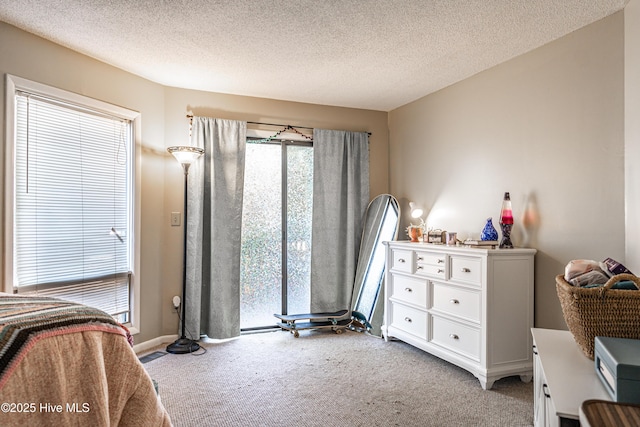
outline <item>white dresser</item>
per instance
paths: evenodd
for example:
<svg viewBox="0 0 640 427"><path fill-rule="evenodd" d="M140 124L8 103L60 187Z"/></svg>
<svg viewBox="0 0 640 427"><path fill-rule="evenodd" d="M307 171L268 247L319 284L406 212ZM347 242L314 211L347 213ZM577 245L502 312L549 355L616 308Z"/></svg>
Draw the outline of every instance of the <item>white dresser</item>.
<svg viewBox="0 0 640 427"><path fill-rule="evenodd" d="M386 243L386 269L383 334L386 340L397 338L467 370L477 377L483 389L490 389L495 381L506 376L519 375L523 381L531 381L533 371L531 329L533 325L534 301L534 261L535 249L486 249L395 241Z"/></svg>

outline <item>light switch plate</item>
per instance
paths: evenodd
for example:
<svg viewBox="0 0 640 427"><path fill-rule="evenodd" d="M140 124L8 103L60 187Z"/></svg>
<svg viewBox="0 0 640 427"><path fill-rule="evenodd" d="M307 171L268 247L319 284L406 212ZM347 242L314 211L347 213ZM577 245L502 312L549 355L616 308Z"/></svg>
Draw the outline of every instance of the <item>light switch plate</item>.
<svg viewBox="0 0 640 427"><path fill-rule="evenodd" d="M181 213L179 212L172 212L171 215L171 226L180 226L181 224Z"/></svg>

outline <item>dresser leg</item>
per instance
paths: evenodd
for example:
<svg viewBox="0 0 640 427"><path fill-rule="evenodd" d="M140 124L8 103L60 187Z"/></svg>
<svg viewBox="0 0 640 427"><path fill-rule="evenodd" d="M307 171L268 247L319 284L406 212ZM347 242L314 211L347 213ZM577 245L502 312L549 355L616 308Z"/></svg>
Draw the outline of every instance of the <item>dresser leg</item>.
<svg viewBox="0 0 640 427"><path fill-rule="evenodd" d="M492 388L495 381L495 379L482 378L478 377L477 377L483 390L489 390Z"/></svg>
<svg viewBox="0 0 640 427"><path fill-rule="evenodd" d="M533 377L531 374L523 374L519 376L521 381L525 383L531 382Z"/></svg>

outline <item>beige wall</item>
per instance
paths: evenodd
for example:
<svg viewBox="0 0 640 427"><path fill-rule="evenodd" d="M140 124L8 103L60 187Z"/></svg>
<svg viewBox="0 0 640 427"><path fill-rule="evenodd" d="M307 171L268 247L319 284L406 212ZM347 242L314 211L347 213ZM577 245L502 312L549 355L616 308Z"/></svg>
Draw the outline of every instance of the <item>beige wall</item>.
<svg viewBox="0 0 640 427"><path fill-rule="evenodd" d="M165 88L165 133L167 140L167 146L188 143L188 121L186 117L187 112L202 116L255 122L296 125L308 127L370 132L370 190L371 198L378 194L388 192L388 146L387 113L375 111L343 108L239 96L172 88ZM164 247L165 251L163 273L163 293L164 331L175 330L174 321L175 315L167 316L173 311L170 303L172 295L180 295L181 277L181 228L171 227L168 214L172 211L181 211L183 200L182 173L178 164L174 161L166 164L165 217L162 234L167 236L167 243Z"/></svg>
<svg viewBox="0 0 640 427"><path fill-rule="evenodd" d="M622 12L577 31L561 39L389 113L331 107L169 88L158 85L31 35L0 22L0 74L8 73L127 107L142 112L142 187L141 332L136 338L137 343L177 331L177 321L169 299L180 292L181 229L169 226L169 212L182 210L182 172L165 150L168 146L187 142L188 128L186 113L223 118L371 132L371 196L388 191L397 196L406 210L409 199L429 208L429 226L460 232L460 237L477 236L488 216L493 217L496 227L503 191L510 191L518 223L513 234L515 244L536 247L536 326L565 328L555 292L554 278L569 260L579 258L600 259L609 256L625 261L630 268L640 270L640 225L636 219L640 210L640 169L635 167L640 153L640 88L640 0L632 0ZM525 210L533 214L531 227L525 231L522 219ZM0 121L4 129L4 103L0 103ZM627 244L625 257L625 206Z"/></svg>
<svg viewBox="0 0 640 427"><path fill-rule="evenodd" d="M164 335L175 334L178 330L178 320L171 304L171 296L181 293L182 232L180 227L170 227L169 212L182 210L182 172L173 158L165 152L167 146L188 143L188 122L185 116L188 111L198 115L241 120L271 122L305 126L370 132L371 196L388 191L388 146L387 113L262 99L167 88L87 57L0 22L0 73L2 77L2 100L5 99L4 75L7 73L115 104L141 112L142 132L141 187L141 312L140 333L134 339L139 343ZM4 101L0 105L0 127L4 129ZM0 176L0 185L4 188L4 172ZM4 159L0 167L4 171Z"/></svg>
<svg viewBox="0 0 640 427"><path fill-rule="evenodd" d="M516 224L512 235L515 245L536 247L535 292L535 323L537 327L566 328L555 290L555 275L560 274L569 260L582 258L600 260L611 257L624 261L625 249L624 208L624 73L624 15L620 12L551 43L393 111L389 113L391 190L406 208L409 200L422 204L429 210L427 226L459 232L461 238L478 236L489 216L497 227L503 192L511 192ZM529 227L523 227L525 211Z"/></svg>
<svg viewBox="0 0 640 427"><path fill-rule="evenodd" d="M160 335L161 314L158 308L160 304L159 282L161 283L162 248L164 236L156 231L162 228L164 205L162 195L164 184L164 92L163 87L29 34L4 23L0 22L0 72L2 79L2 103L0 107L0 123L4 130L5 73L11 74L141 112L142 139L141 212L141 262L140 269L141 315L140 320L141 332L136 338L137 342ZM4 170L4 150L0 150L3 158L0 168ZM1 177L4 190L4 172ZM4 222L4 208L2 213Z"/></svg>
<svg viewBox="0 0 640 427"><path fill-rule="evenodd" d="M636 274L640 274L640 0L630 0L624 10L625 22L625 184L626 220L626 263L629 269Z"/></svg>

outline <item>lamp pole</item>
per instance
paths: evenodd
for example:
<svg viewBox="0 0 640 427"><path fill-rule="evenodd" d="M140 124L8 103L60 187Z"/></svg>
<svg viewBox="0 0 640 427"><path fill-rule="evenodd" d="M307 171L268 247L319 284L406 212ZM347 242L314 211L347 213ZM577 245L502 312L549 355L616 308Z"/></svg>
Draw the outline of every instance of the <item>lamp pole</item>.
<svg viewBox="0 0 640 427"><path fill-rule="evenodd" d="M187 264L187 231L188 197L188 182L189 168L192 163L204 153L204 150L200 148L187 146L177 146L175 147L169 147L168 150L178 160L182 166L184 171L184 205L183 210L184 214L183 229L183 263L182 286L181 317L181 337L166 347L167 352L177 354L191 353L197 351L200 347L196 341L186 337L186 298Z"/></svg>

